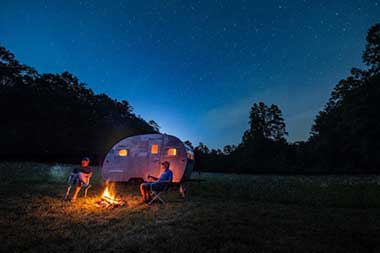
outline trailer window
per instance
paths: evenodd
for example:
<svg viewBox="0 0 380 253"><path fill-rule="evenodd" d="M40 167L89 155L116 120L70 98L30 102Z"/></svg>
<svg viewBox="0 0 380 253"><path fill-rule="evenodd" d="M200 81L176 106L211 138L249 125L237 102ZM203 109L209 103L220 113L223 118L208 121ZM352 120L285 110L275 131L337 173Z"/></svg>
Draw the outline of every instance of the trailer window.
<svg viewBox="0 0 380 253"><path fill-rule="evenodd" d="M152 144L151 149L151 154L158 154L158 144Z"/></svg>
<svg viewBox="0 0 380 253"><path fill-rule="evenodd" d="M169 148L167 151L167 155L170 156L176 156L176 148Z"/></svg>
<svg viewBox="0 0 380 253"><path fill-rule="evenodd" d="M118 155L121 156L127 156L128 154L128 150L126 149L121 149L118 151Z"/></svg>

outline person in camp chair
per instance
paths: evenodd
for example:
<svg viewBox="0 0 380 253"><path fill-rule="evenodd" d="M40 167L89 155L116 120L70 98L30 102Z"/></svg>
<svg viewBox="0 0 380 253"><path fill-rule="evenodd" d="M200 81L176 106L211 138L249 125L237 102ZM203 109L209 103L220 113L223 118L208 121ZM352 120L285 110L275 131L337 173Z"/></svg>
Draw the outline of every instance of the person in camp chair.
<svg viewBox="0 0 380 253"><path fill-rule="evenodd" d="M173 173L171 169L170 171L170 164L168 161L164 161L161 165L162 172L160 176L157 178L153 176L149 175L148 174L148 179L150 179L154 180L153 182L149 182L143 183L140 185L140 191L144 202L147 203L151 200L150 191L151 190L156 191L160 191L164 190L167 185L167 183L171 183L173 179Z"/></svg>
<svg viewBox="0 0 380 253"><path fill-rule="evenodd" d="M73 169L72 173L71 174L68 178L68 186L66 194L64 199L69 201L69 195L70 193L71 187L75 186L75 190L72 198L71 201L74 202L76 201L78 194L81 188L84 187L85 189L85 197L87 194L87 190L91 187L90 183L90 179L93 174L93 169L89 166L90 160L88 157L84 157L81 162L81 166L82 167Z"/></svg>

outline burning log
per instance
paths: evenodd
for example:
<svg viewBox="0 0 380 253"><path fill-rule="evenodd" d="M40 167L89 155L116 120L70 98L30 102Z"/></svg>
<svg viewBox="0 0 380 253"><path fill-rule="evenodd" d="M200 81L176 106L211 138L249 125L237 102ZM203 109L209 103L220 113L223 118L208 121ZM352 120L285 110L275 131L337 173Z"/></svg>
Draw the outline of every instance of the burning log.
<svg viewBox="0 0 380 253"><path fill-rule="evenodd" d="M107 197L102 197L101 200L98 201L97 204L99 207L112 209L117 207L121 207L125 205L125 201L124 201L120 199L111 199Z"/></svg>
<svg viewBox="0 0 380 253"><path fill-rule="evenodd" d="M113 208L125 206L126 202L121 199L116 197L115 194L110 193L112 192L107 185L105 190L102 195L101 200L100 199L97 203L96 202L97 206L105 208L113 209Z"/></svg>

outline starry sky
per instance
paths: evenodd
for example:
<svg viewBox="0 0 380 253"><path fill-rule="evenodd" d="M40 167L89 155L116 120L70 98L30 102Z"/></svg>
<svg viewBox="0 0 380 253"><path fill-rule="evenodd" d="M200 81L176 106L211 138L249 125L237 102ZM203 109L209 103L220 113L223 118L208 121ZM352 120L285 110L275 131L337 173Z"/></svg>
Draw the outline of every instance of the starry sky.
<svg viewBox="0 0 380 253"><path fill-rule="evenodd" d="M281 108L289 131L288 141L307 140L315 116L325 105L332 89L339 80L346 77L352 67L362 67L361 56L365 43L365 35L370 26L380 22L380 1L372 0L293 0L270 0L264 1L234 0L184 1L172 0L150 1L89 1L67 0L57 1L1 0L0 15L0 43L13 52L21 62L34 67L41 73L58 73L70 71L97 93L104 93L119 100L126 99L132 104L135 113L147 120L155 120L161 127L162 131L196 143L202 142L213 148L221 148L227 144L239 144L244 130L248 129L248 118L251 105L255 102L275 103Z"/></svg>

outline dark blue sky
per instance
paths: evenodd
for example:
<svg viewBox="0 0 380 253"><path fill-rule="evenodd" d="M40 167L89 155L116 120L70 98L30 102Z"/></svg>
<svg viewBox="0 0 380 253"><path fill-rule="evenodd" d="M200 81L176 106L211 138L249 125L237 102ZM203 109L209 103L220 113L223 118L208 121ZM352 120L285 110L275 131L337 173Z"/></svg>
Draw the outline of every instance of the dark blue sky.
<svg viewBox="0 0 380 253"><path fill-rule="evenodd" d="M308 0L286 1L222 1L173 1L169 0L153 1L6 1L2 0L0 10L0 43L13 52L20 61L34 67L40 72L60 73L66 70L77 76L97 93L104 93L119 100L126 99L132 104L135 113L147 120L154 119L162 127L162 131L191 141L196 144L201 141L211 147L220 148L227 144L238 144L244 131L248 126L248 116L251 105L255 102L275 103L282 109L287 125L290 141L307 139L314 117L323 107L337 81L347 76L351 67L361 67L361 54L364 48L366 32L371 25L380 22L380 1L360 0L315 1Z"/></svg>

